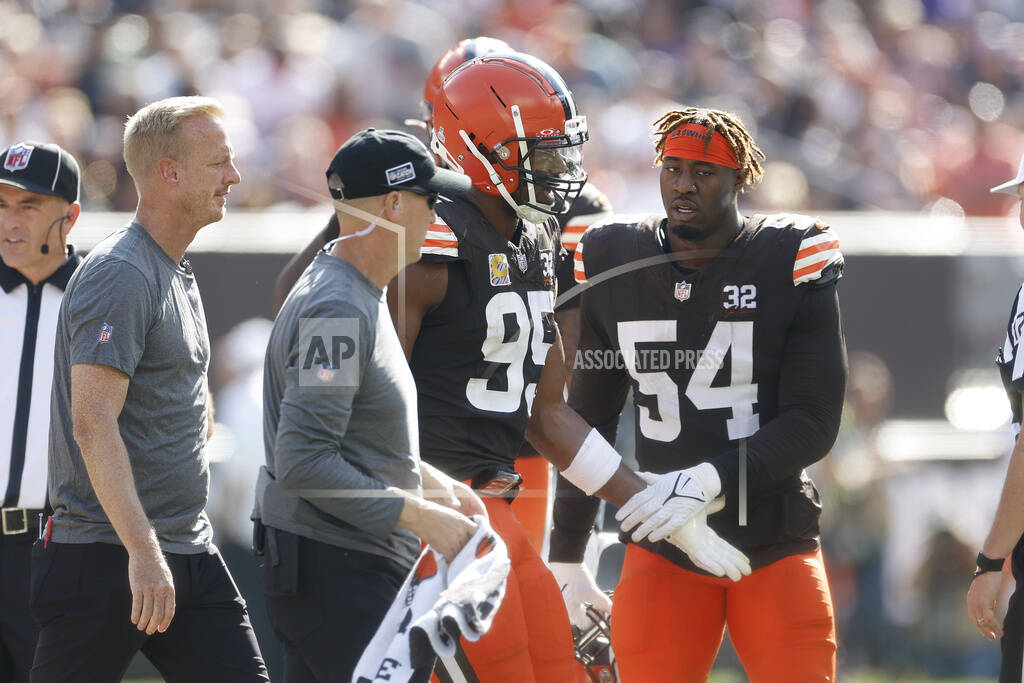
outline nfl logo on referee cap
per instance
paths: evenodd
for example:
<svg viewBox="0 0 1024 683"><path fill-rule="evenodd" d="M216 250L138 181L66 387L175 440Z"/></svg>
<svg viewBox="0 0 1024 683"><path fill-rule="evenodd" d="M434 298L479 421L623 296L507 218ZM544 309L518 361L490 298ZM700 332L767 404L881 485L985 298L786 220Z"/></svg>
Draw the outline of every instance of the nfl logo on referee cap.
<svg viewBox="0 0 1024 683"><path fill-rule="evenodd" d="M4 168L13 172L22 170L28 167L29 161L34 148L28 145L21 144L11 147L4 162Z"/></svg>
<svg viewBox="0 0 1024 683"><path fill-rule="evenodd" d="M688 300L691 294L692 286L689 282L677 282L675 285L674 296L677 300L682 301Z"/></svg>

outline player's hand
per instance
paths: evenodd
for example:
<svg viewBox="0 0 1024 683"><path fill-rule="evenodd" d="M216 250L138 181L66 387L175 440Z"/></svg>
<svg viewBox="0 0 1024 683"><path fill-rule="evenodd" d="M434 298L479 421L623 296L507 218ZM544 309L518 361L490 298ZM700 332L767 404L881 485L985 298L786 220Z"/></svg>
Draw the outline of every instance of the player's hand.
<svg viewBox="0 0 1024 683"><path fill-rule="evenodd" d="M721 485L717 472L710 463L702 463L694 467L658 475L648 487L632 496L616 513L616 519L621 522L622 532L628 532L639 524L631 537L635 543L647 538L652 541L662 540L691 519L720 493ZM649 481L648 473L637 473Z"/></svg>
<svg viewBox="0 0 1024 683"><path fill-rule="evenodd" d="M169 626L175 613L175 592L172 575L155 538L142 549L129 554L128 570L132 599L131 621L139 630L151 635L157 631L164 632Z"/></svg>
<svg viewBox="0 0 1024 683"><path fill-rule="evenodd" d="M1002 572L986 572L975 577L970 586L967 596L967 608L972 624L988 639L994 641L997 636L1002 637L1003 633L1002 627L995 615L995 609L1003 579Z"/></svg>
<svg viewBox="0 0 1024 683"><path fill-rule="evenodd" d="M749 559L740 551L723 539L706 524L707 515L721 510L724 505L724 497L720 496L704 509L699 511L693 518L677 529L668 537L668 541L685 552L695 565L716 576L727 576L734 581L738 581L744 576L750 576L751 570Z"/></svg>
<svg viewBox="0 0 1024 683"><path fill-rule="evenodd" d="M601 591L588 569L581 563L570 563L550 562L549 566L561 590L563 599L567 608L571 623L581 629L587 629L593 626L593 621L587 614L584 603L589 603L596 609L606 614L610 614L612 605L608 595Z"/></svg>

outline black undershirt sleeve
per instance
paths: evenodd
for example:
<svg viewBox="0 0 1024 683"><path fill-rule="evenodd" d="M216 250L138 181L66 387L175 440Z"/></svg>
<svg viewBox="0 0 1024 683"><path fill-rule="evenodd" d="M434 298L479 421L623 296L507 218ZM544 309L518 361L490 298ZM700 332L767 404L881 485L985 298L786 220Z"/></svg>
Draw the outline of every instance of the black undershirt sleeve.
<svg viewBox="0 0 1024 683"><path fill-rule="evenodd" d="M581 303L579 346L574 359L569 404L586 422L598 430L607 441L614 444L619 418L629 387L628 376L620 363L614 363L616 356L608 339L599 333L592 317L592 295L584 292ZM557 480L549 548L549 561L581 563L599 506L599 499L586 495L560 475Z"/></svg>
<svg viewBox="0 0 1024 683"><path fill-rule="evenodd" d="M779 375L778 415L745 441L746 479L748 492L766 488L800 472L804 468L825 456L833 445L839 430L847 372L846 353L835 284L819 288L807 287L788 335ZM732 449L710 460L720 475L723 493L734 500L738 494L739 466L739 449Z"/></svg>

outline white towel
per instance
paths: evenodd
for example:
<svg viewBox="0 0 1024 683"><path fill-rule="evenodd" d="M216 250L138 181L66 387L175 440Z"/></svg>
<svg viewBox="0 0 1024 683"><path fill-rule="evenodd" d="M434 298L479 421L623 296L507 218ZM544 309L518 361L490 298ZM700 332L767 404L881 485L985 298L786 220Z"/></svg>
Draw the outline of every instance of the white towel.
<svg viewBox="0 0 1024 683"><path fill-rule="evenodd" d="M442 555L428 546L412 569L373 638L364 651L355 669L352 683L373 683L380 680L389 683L407 683L416 670L431 665L436 654L447 658L454 654L460 634L471 642L478 640L489 629L504 595L510 562L505 544L483 516L473 516L479 528L449 565Z"/></svg>

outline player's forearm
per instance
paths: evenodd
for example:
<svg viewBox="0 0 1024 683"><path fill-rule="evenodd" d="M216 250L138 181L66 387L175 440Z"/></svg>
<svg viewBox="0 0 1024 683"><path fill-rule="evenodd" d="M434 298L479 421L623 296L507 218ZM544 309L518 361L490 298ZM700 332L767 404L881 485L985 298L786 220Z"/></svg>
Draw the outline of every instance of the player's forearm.
<svg viewBox="0 0 1024 683"><path fill-rule="evenodd" d="M558 476L555 490L548 560L552 562L580 563L583 559L584 553L599 507L599 499L586 495L562 476Z"/></svg>
<svg viewBox="0 0 1024 683"><path fill-rule="evenodd" d="M148 548L159 547L156 534L149 521L139 499L127 451L119 432L116 417L89 420L75 420L74 435L81 452L93 488L118 537L131 555Z"/></svg>
<svg viewBox="0 0 1024 683"><path fill-rule="evenodd" d="M1024 531L1024 439L1018 438L1010 458L1010 462L995 517L990 531L982 548L982 553L991 558L1003 558L1010 554Z"/></svg>
<svg viewBox="0 0 1024 683"><path fill-rule="evenodd" d="M535 405L526 437L536 449L562 472L568 470L580 454L582 446L594 430L571 408L563 402L559 401L552 405ZM595 491L595 495L616 505L621 505L637 492L646 488L646 484L634 472L620 463L606 481ZM610 445L602 444L605 449L611 449Z"/></svg>

